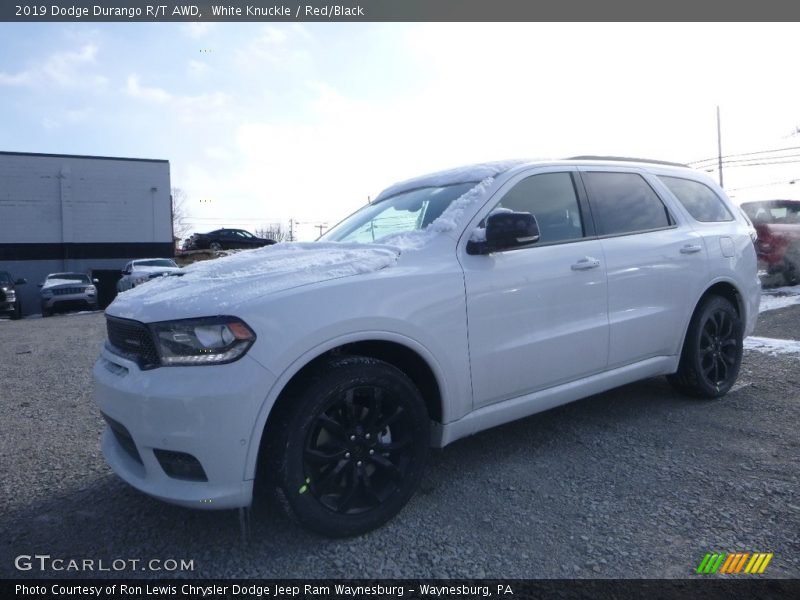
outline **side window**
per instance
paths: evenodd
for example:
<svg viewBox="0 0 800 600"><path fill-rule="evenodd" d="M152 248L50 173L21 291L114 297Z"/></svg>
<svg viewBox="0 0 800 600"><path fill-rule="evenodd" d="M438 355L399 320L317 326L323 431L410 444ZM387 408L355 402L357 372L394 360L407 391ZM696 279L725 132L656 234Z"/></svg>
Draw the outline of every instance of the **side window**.
<svg viewBox="0 0 800 600"><path fill-rule="evenodd" d="M699 182L683 178L666 176L659 176L660 180L668 187L695 220L702 222L715 222L732 221L733 217L716 193L709 187Z"/></svg>
<svg viewBox="0 0 800 600"><path fill-rule="evenodd" d="M507 209L516 212L529 212L535 216L540 230L540 243L549 243L580 239L584 234L583 226L573 179L570 173L546 173L529 177L516 184L502 199L495 209Z"/></svg>
<svg viewBox="0 0 800 600"><path fill-rule="evenodd" d="M592 209L599 235L614 235L652 230L669 227L673 222L664 204L643 177L635 173L603 172L590 172L583 175L589 188Z"/></svg>

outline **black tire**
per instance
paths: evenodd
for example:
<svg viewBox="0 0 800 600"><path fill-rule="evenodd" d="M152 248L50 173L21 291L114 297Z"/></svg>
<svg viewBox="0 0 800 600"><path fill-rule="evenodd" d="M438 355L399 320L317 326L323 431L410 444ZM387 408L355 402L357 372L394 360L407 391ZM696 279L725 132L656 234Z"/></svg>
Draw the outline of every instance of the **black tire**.
<svg viewBox="0 0 800 600"><path fill-rule="evenodd" d="M13 312L9 315L12 320L18 320L20 319L22 315L22 311L21 302L17 301L14 308Z"/></svg>
<svg viewBox="0 0 800 600"><path fill-rule="evenodd" d="M49 317L53 314L52 313L50 310L44 308L41 309L41 314L43 318Z"/></svg>
<svg viewBox="0 0 800 600"><path fill-rule="evenodd" d="M782 273L785 284L789 286L800 284L800 248L794 246L788 249L784 257L784 267Z"/></svg>
<svg viewBox="0 0 800 600"><path fill-rule="evenodd" d="M211 242L209 246L209 249L215 252L218 252L222 250L222 246L220 243L216 242Z"/></svg>
<svg viewBox="0 0 800 600"><path fill-rule="evenodd" d="M272 448L277 459L278 483L283 490L291 510L302 525L326 536L341 537L358 535L378 527L396 515L413 495L422 477L429 447L429 418L424 400L413 382L402 372L390 364L366 357L350 356L328 361L291 394Z"/></svg>
<svg viewBox="0 0 800 600"><path fill-rule="evenodd" d="M670 382L677 390L702 398L715 398L723 396L731 389L737 378L743 353L743 325L735 308L730 301L720 296L712 295L704 299L696 309L687 332L677 373L667 377Z"/></svg>

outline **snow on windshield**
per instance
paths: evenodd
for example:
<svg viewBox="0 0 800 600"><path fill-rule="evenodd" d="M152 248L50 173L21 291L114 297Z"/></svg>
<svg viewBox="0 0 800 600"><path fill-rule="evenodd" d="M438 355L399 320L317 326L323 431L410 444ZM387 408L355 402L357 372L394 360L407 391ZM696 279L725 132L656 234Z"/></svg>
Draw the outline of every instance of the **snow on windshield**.
<svg viewBox="0 0 800 600"><path fill-rule="evenodd" d="M160 278L119 294L113 305L113 314L124 317L139 314L139 310L153 304L174 303L187 311L202 310L212 304L217 311L275 292L326 280L377 271L395 263L399 254L399 249L373 244L311 242L313 243L283 243L241 252L217 259L195 263L182 269L182 275Z"/></svg>

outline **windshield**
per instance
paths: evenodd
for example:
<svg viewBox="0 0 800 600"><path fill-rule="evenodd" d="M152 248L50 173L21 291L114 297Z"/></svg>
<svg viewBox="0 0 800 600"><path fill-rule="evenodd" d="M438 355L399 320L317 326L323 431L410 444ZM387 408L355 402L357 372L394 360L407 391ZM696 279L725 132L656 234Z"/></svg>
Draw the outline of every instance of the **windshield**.
<svg viewBox="0 0 800 600"><path fill-rule="evenodd" d="M134 264L134 268L143 266L150 267L178 267L171 259L155 259L151 260L136 261Z"/></svg>
<svg viewBox="0 0 800 600"><path fill-rule="evenodd" d="M90 283L89 277L85 274L73 273L55 273L47 276L47 280L61 280L76 281L84 283Z"/></svg>
<svg viewBox="0 0 800 600"><path fill-rule="evenodd" d="M474 187L478 182L466 182L452 185L425 187L401 193L367 206L353 214L324 234L319 240L324 241L371 243L387 236L412 231L423 230L441 215L450 204Z"/></svg>

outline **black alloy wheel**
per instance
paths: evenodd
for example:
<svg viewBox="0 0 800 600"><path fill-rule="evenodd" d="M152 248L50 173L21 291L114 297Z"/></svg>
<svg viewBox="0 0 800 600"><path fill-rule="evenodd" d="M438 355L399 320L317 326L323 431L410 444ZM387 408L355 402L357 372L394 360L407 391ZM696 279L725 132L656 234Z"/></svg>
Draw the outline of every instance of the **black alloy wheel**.
<svg viewBox="0 0 800 600"><path fill-rule="evenodd" d="M315 531L334 537L357 535L378 527L399 512L416 490L423 472L429 444L429 419L424 401L415 385L404 373L388 363L360 356L348 356L329 361L313 375L292 400L274 447L280 456L278 468L281 486L292 510L302 524Z"/></svg>
<svg viewBox="0 0 800 600"><path fill-rule="evenodd" d="M704 299L695 311L685 338L678 371L667 379L679 390L693 395L708 398L714 398L722 396L728 392L735 382L739 372L743 351L743 324L736 309L730 301L725 298L711 295Z"/></svg>

